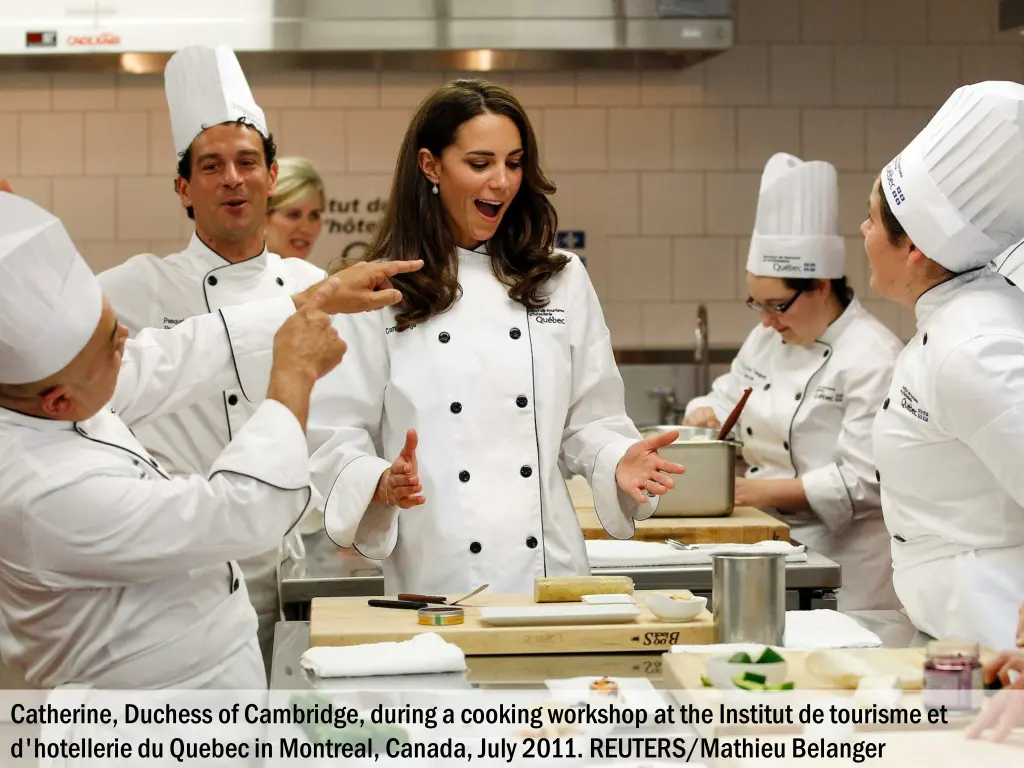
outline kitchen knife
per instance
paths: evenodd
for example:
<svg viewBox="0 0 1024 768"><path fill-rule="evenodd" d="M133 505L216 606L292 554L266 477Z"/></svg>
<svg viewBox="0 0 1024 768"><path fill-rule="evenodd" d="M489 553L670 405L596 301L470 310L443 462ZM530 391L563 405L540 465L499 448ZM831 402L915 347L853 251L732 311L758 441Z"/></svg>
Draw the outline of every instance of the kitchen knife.
<svg viewBox="0 0 1024 768"><path fill-rule="evenodd" d="M427 607L428 603L422 601L406 600L369 599L367 604L372 607L377 607L401 609L417 610L421 608Z"/></svg>

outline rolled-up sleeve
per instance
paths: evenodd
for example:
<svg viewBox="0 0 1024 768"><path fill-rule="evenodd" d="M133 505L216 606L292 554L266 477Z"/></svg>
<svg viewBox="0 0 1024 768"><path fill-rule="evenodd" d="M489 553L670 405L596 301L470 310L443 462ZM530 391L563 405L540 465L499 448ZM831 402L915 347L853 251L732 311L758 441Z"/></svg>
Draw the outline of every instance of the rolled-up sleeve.
<svg viewBox="0 0 1024 768"><path fill-rule="evenodd" d="M801 478L809 506L832 533L840 533L849 526L862 508L867 512L880 510L880 493L873 456L872 429L875 418L889 387L892 371L891 366L876 363L848 370L845 375L844 394L845 408L831 463L803 473Z"/></svg>
<svg viewBox="0 0 1024 768"><path fill-rule="evenodd" d="M313 481L322 496L325 530L331 540L339 547L352 547L369 559L382 560L390 555L397 543L399 507L372 501L382 474L391 466L391 462L379 457L375 445L381 434L385 392L390 374L390 365L383 331L382 312L335 317L335 325L348 347L344 361L316 384L311 402L308 426Z"/></svg>
<svg viewBox="0 0 1024 768"><path fill-rule="evenodd" d="M310 483L306 437L296 417L284 405L269 399L262 404L215 461L208 479L198 475L169 479L142 477L129 471L116 474L99 471L48 492L34 503L23 522L32 564L45 582L55 587L105 587L155 580L195 568L255 556L274 548L317 499Z"/></svg>
<svg viewBox="0 0 1024 768"><path fill-rule="evenodd" d="M619 488L615 475L619 462L632 445L643 438L626 413L623 383L615 361L610 336L595 292L584 267L575 258L567 268L573 270L572 302L578 323L574 321L572 329L572 386L566 423L562 435L561 462L571 473L585 476L592 489L597 517L609 534L618 539L631 538L635 531L635 521L650 518L657 509L659 498L650 499L641 504Z"/></svg>

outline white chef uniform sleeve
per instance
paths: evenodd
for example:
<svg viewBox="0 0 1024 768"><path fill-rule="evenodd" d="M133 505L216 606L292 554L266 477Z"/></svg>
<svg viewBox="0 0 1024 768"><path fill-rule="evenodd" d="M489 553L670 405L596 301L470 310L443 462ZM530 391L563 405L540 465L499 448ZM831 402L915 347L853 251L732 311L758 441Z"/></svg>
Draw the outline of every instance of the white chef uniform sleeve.
<svg viewBox="0 0 1024 768"><path fill-rule="evenodd" d="M117 315L120 322L128 329L130 338L134 338L143 328L164 328L164 318L158 316L161 306L155 287L160 283L161 277L155 273L151 260L158 258L150 254L139 254L122 263L96 275L102 290Z"/></svg>
<svg viewBox="0 0 1024 768"><path fill-rule="evenodd" d="M623 539L632 537L635 531L634 521L650 518L657 509L658 496L639 504L619 488L615 476L619 462L630 447L643 438L625 411L624 386L614 357L609 330L585 266L575 255L568 265L570 335L572 376L568 411L562 437L560 460L573 474L584 476L592 487L596 513L602 525L613 538Z"/></svg>
<svg viewBox="0 0 1024 768"><path fill-rule="evenodd" d="M844 408L841 425L832 455L832 462L804 473L800 477L809 506L833 535L844 531L854 521L858 509L880 510L880 488L875 476L876 467L873 456L872 431L874 421L888 390L892 373L891 365L855 361L855 366L845 372L843 388Z"/></svg>
<svg viewBox="0 0 1024 768"><path fill-rule="evenodd" d="M754 338L758 333L758 328L754 328L750 333L733 360L729 371L716 378L712 383L711 392L694 398L688 402L684 410L684 418L688 417L698 408L707 407L711 408L720 423L724 423L735 406L741 398L745 389L749 384L740 376L738 372L746 356L750 354Z"/></svg>
<svg viewBox="0 0 1024 768"><path fill-rule="evenodd" d="M391 461L380 458L374 443L380 441L385 392L390 376L390 365L384 331L384 318L393 316L389 311L334 316L335 326L348 347L343 362L317 383L311 401L307 432L310 449L313 481L321 497L326 534L338 547L352 547L369 559L382 560L389 556L397 543L399 507L372 501L380 476L391 466Z"/></svg>
<svg viewBox="0 0 1024 768"><path fill-rule="evenodd" d="M1019 505L1024 506L1024 460L1021 456L1022 436L1024 432L1024 339L1010 336L987 335L973 339L953 349L937 369L935 383L934 422L941 428L967 445L985 465L996 480ZM956 471L956 468L937 468L941 471Z"/></svg>
<svg viewBox="0 0 1024 768"><path fill-rule="evenodd" d="M291 411L275 400L265 400L214 462L208 479L198 475L157 480L140 473L127 461L125 473L112 474L108 469L89 474L77 482L60 485L38 499L27 513L22 529L33 565L43 582L56 588L116 586L155 580L192 569L255 556L277 547L283 536L297 523L315 497L310 481L305 433ZM48 467L38 466L39 475L48 474ZM54 479L47 476L45 483L54 485Z"/></svg>
<svg viewBox="0 0 1024 768"><path fill-rule="evenodd" d="M145 423L238 385L247 399L254 404L262 401L266 396L273 359L273 342L276 332L295 310L292 297L281 297L224 308L216 313L195 316L168 330L147 328L126 343L115 393L110 405L128 426Z"/></svg>

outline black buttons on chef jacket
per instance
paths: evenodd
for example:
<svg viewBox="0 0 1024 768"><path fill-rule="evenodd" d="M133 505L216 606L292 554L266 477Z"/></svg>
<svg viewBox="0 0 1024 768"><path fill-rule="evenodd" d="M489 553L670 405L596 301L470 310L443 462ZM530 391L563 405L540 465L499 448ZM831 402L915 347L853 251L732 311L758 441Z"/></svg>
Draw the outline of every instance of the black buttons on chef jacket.
<svg viewBox="0 0 1024 768"><path fill-rule="evenodd" d="M923 344L925 344L926 345L928 341L928 335L926 332L923 337Z"/></svg>
<svg viewBox="0 0 1024 768"><path fill-rule="evenodd" d="M784 442L783 444L784 450L789 451L789 446L788 442Z"/></svg>
<svg viewBox="0 0 1024 768"><path fill-rule="evenodd" d="M795 400L799 401L801 399L802 395L801 393L797 393L795 396Z"/></svg>
<svg viewBox="0 0 1024 768"><path fill-rule="evenodd" d="M450 340L450 335L446 332L441 332L438 338L441 343L448 343Z"/></svg>
<svg viewBox="0 0 1024 768"><path fill-rule="evenodd" d="M459 473L459 477L460 481L464 482L468 482L470 478L470 472L464 470Z"/></svg>
<svg viewBox="0 0 1024 768"><path fill-rule="evenodd" d="M896 534L892 537L898 542L901 543L905 543L905 538L898 534Z"/></svg>
<svg viewBox="0 0 1024 768"><path fill-rule="evenodd" d="M529 478L532 474L532 468L525 465L521 467L520 472L521 476L525 478Z"/></svg>
<svg viewBox="0 0 1024 768"><path fill-rule="evenodd" d="M482 549L481 543L473 541L470 545L470 549L471 553L476 554L480 553Z"/></svg>
<svg viewBox="0 0 1024 768"><path fill-rule="evenodd" d="M876 477L876 481L880 482L880 472L876 469L875 475Z"/></svg>
<svg viewBox="0 0 1024 768"><path fill-rule="evenodd" d="M240 583L238 578L235 578L232 585L232 591L236 591L240 588Z"/></svg>
<svg viewBox="0 0 1024 768"><path fill-rule="evenodd" d="M752 436L753 432L752 433L752 428L748 426L746 429L748 436Z"/></svg>
<svg viewBox="0 0 1024 768"><path fill-rule="evenodd" d="M826 349L824 352L823 356L827 358L829 356L830 352L830 350Z"/></svg>
<svg viewBox="0 0 1024 768"><path fill-rule="evenodd" d="M214 286L216 285L218 281L216 277L211 275L212 276L209 276L207 281L209 285Z"/></svg>
<svg viewBox="0 0 1024 768"><path fill-rule="evenodd" d="M238 403L238 399L236 395L233 394L228 397L228 404L233 406L237 404Z"/></svg>
<svg viewBox="0 0 1024 768"><path fill-rule="evenodd" d="M515 327L510 330L510 337L513 339L519 339L521 336L521 332L519 328L515 328Z"/></svg>
<svg viewBox="0 0 1024 768"><path fill-rule="evenodd" d="M1004 277L1004 278L1009 285L1013 287L1016 287L1015 283L1009 278L1008 277Z"/></svg>
<svg viewBox="0 0 1024 768"><path fill-rule="evenodd" d="M526 396L521 395L516 398L516 403L519 408L525 408L528 404L528 400Z"/></svg>
<svg viewBox="0 0 1024 768"><path fill-rule="evenodd" d="M763 388L765 391L769 390L771 385L770 383L766 383Z"/></svg>
<svg viewBox="0 0 1024 768"><path fill-rule="evenodd" d="M459 414L462 410L462 406L460 402L454 402L450 404L450 409L453 414Z"/></svg>
<svg viewBox="0 0 1024 768"><path fill-rule="evenodd" d="M283 286L284 284L284 282L282 278L277 276L276 281L279 286Z"/></svg>
<svg viewBox="0 0 1024 768"><path fill-rule="evenodd" d="M750 470L751 473L757 473L759 470L759 468L757 467L751 467Z"/></svg>
<svg viewBox="0 0 1024 768"><path fill-rule="evenodd" d="M526 546L532 549L537 547L538 543L537 539L533 536L529 536L526 540Z"/></svg>
<svg viewBox="0 0 1024 768"><path fill-rule="evenodd" d="M887 397L883 403L883 410L888 409L890 403L890 399L888 398Z"/></svg>

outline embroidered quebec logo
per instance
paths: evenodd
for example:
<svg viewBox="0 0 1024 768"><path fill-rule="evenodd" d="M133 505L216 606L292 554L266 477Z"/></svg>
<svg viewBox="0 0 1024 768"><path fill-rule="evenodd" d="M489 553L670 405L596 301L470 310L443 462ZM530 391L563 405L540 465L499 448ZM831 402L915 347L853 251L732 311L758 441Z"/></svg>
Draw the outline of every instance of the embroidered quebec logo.
<svg viewBox="0 0 1024 768"><path fill-rule="evenodd" d="M528 314L532 319L539 324L565 324L565 310L556 308L543 308L539 309L528 310Z"/></svg>
<svg viewBox="0 0 1024 768"><path fill-rule="evenodd" d="M824 386L818 386L813 395L814 399L838 403L842 403L844 398L843 393L837 392L834 387Z"/></svg>
<svg viewBox="0 0 1024 768"><path fill-rule="evenodd" d="M901 407L908 412L925 422L929 422L929 415L927 411L918 407L918 400L910 391L907 387L903 386L901 389Z"/></svg>

